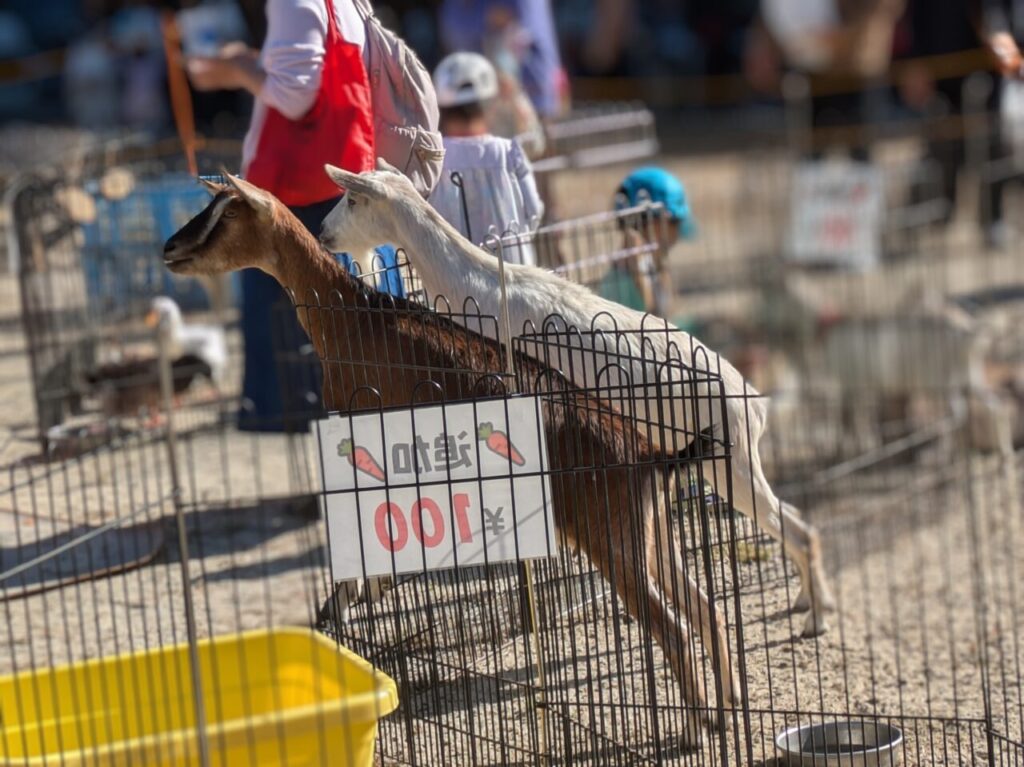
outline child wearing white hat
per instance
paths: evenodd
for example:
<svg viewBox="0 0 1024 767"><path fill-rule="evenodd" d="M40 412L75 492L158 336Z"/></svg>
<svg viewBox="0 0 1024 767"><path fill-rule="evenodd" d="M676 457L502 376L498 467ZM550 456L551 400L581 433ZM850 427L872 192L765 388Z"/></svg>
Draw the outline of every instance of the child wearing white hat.
<svg viewBox="0 0 1024 767"><path fill-rule="evenodd" d="M492 229L500 234L514 228L521 232L535 228L543 215L544 210L529 161L516 141L491 135L487 122L487 106L498 93L498 80L495 70L487 59L477 53L459 52L445 57L434 72L434 82L441 114L440 129L444 139L445 157L442 178L428 199L436 210L471 241L481 243ZM532 247L511 247L503 251L507 262L534 264L535 259Z"/></svg>

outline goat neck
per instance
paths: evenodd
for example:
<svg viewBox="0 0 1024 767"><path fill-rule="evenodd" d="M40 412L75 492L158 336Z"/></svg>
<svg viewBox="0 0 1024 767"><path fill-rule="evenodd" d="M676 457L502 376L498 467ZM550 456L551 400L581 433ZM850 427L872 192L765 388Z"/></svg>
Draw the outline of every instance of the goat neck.
<svg viewBox="0 0 1024 767"><path fill-rule="evenodd" d="M443 292L441 286L468 287L475 271L493 268L493 257L469 241L423 200L415 199L408 204L392 206L395 244L404 250L431 294ZM476 291L455 289L454 295L474 295Z"/></svg>
<svg viewBox="0 0 1024 767"><path fill-rule="evenodd" d="M261 268L272 276L288 291L299 304L329 304L331 290L337 290L346 303L354 301L358 288L335 258L321 246L296 217L279 213L269 234L272 257L259 264Z"/></svg>
<svg viewBox="0 0 1024 767"><path fill-rule="evenodd" d="M340 304L346 306L361 306L366 304L369 293L308 231L288 210L277 211L274 225L268 235L273 254L259 266L276 279L292 296L297 306L297 317L324 365L324 401L328 408L335 409L346 406L353 391L360 386L372 386L378 383L367 371L374 369L376 346L366 341L363 323L345 321L329 312L318 311L316 307ZM369 362L371 367L357 364L340 365L338 355L347 356L352 363Z"/></svg>

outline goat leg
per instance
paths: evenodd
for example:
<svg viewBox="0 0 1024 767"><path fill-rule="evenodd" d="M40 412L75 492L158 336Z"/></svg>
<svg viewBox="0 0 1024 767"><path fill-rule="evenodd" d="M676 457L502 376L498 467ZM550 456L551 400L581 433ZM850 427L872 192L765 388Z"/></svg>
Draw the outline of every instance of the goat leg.
<svg viewBox="0 0 1024 767"><path fill-rule="evenodd" d="M692 576L687 571L672 531L667 513L658 513L665 508L656 501L649 523L647 562L649 570L664 595L668 598L676 613L685 616L690 625L699 627L703 646L714 660L716 650L718 665L714 670L722 691L721 706L726 709L740 705L743 698L738 679L733 670L724 614L720 610L715 613L712 621L711 601ZM664 498L660 492L656 496Z"/></svg>
<svg viewBox="0 0 1024 767"><path fill-rule="evenodd" d="M583 511L577 521L562 519L560 527L567 543L586 553L592 564L613 587L630 615L642 626L648 627L652 638L661 647L680 686L683 699L688 705L683 726L683 744L694 749L702 744L703 722L714 723L709 711L703 678L695 662L691 631L667 603L666 597L649 573L646 560L649 544L643 538L647 521L637 510L630 495L635 486L628 482L616 489L609 487L605 503L595 503L596 498L587 498L587 490L597 490L584 484L565 489L580 491L574 496L566 492L566 498L573 497L572 506ZM629 509L613 519L596 515L609 513L613 509ZM614 481L615 474L609 473L605 478L610 482Z"/></svg>
<svg viewBox="0 0 1024 767"><path fill-rule="evenodd" d="M818 636L828 630L826 613L835 610L835 602L824 571L818 532L802 519L795 507L778 499L774 494L761 469L759 456L754 453L750 462L751 475L747 475L740 460L733 460L733 506L781 545L786 556L793 561L799 572L801 587L793 608L798 611L809 609L803 632L804 637Z"/></svg>
<svg viewBox="0 0 1024 767"><path fill-rule="evenodd" d="M368 578L337 582L331 595L322 605L316 617L317 624L332 623L337 629L348 623L352 605L357 602L361 593L365 592L367 600L376 602L382 598L384 577L374 576Z"/></svg>

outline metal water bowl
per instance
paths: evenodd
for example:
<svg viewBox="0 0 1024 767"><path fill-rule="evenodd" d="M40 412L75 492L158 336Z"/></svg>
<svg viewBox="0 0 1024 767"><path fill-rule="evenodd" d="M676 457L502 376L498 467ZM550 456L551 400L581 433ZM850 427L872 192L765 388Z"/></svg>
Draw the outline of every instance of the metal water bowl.
<svg viewBox="0 0 1024 767"><path fill-rule="evenodd" d="M902 731L895 726L860 720L836 720L821 724L800 726L787 729L776 737L776 746L785 756L784 764L811 767L896 767L900 760L900 748L903 738Z"/></svg>

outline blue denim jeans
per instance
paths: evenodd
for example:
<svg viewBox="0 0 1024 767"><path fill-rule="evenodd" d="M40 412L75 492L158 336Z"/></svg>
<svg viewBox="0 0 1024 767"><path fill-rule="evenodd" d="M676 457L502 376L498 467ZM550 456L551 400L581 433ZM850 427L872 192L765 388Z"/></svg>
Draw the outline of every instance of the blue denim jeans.
<svg viewBox="0 0 1024 767"><path fill-rule="evenodd" d="M257 269L246 269L241 274L241 322L245 360L242 390L243 406L239 413L238 425L241 430L258 431L305 431L310 421L322 414L322 373L318 358L298 320L288 295L274 278ZM376 250L385 271L378 277L378 289L401 297L404 292L394 249L383 245ZM323 220L340 198L335 198L314 205L290 208L311 234L318 235ZM339 254L339 261L353 272L352 260L345 254Z"/></svg>

